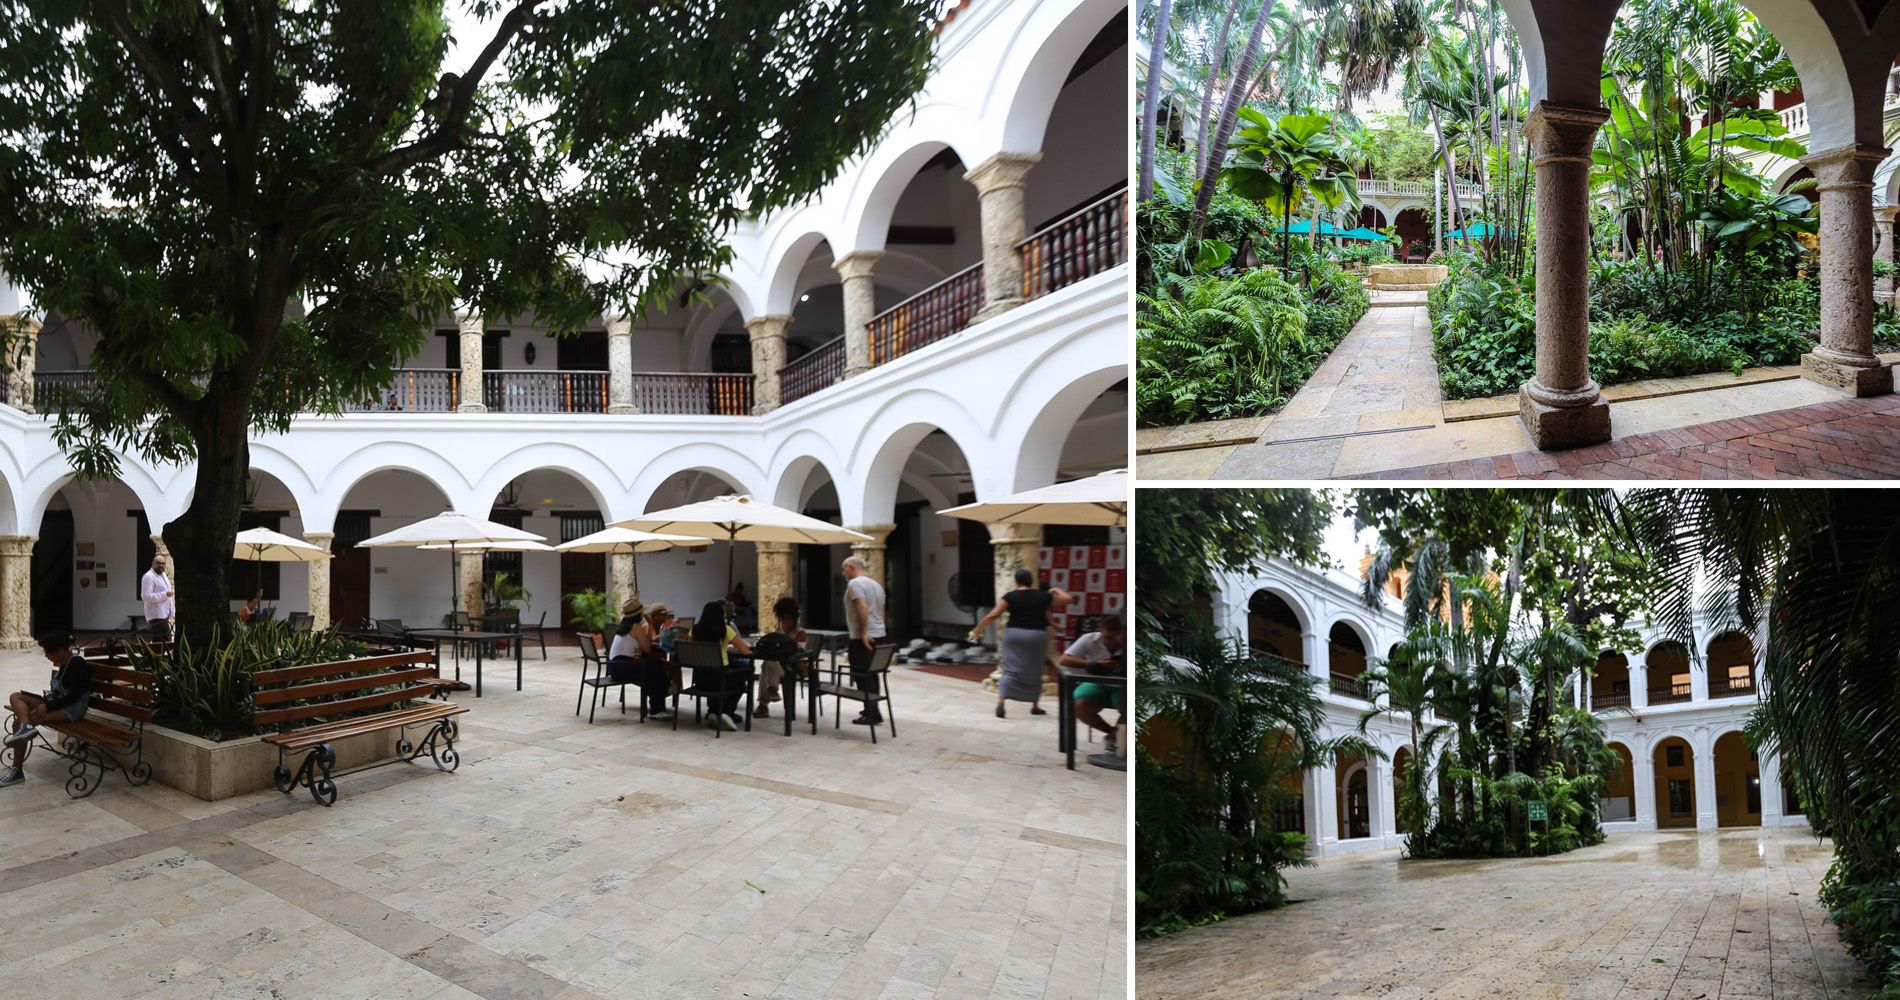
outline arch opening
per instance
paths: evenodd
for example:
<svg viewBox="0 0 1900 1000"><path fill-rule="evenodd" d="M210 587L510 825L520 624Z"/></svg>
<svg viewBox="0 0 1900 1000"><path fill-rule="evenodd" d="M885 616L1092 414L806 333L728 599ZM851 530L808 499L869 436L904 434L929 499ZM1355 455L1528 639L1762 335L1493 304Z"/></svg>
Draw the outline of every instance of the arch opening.
<svg viewBox="0 0 1900 1000"><path fill-rule="evenodd" d="M1653 754L1657 821L1659 828L1694 828L1697 824L1697 806L1694 771L1694 751L1686 741L1679 737L1671 737L1659 742Z"/></svg>

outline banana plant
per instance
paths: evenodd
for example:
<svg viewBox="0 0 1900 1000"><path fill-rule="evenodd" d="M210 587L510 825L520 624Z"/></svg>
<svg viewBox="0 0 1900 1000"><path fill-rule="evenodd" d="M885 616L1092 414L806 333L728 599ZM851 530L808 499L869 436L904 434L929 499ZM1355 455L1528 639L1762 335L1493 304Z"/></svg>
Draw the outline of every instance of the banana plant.
<svg viewBox="0 0 1900 1000"><path fill-rule="evenodd" d="M1779 240L1793 240L1798 233L1817 233L1819 220L1808 200L1796 192L1775 197L1765 196L1754 190L1722 189L1708 198L1696 221L1705 227L1711 240L1733 247L1741 279L1740 290L1745 309L1752 317L1753 309L1748 297L1746 257L1749 252L1763 245Z"/></svg>
<svg viewBox="0 0 1900 1000"><path fill-rule="evenodd" d="M1328 116L1288 114L1277 121L1252 108L1242 108L1237 113L1251 125L1235 134L1235 153L1229 165L1220 172L1221 181L1235 195L1262 204L1268 211L1282 215L1282 236L1289 227L1291 211L1309 195L1328 210L1335 210L1344 204L1356 213L1361 204L1351 166L1331 129ZM1282 271L1289 269L1290 238L1282 241Z"/></svg>

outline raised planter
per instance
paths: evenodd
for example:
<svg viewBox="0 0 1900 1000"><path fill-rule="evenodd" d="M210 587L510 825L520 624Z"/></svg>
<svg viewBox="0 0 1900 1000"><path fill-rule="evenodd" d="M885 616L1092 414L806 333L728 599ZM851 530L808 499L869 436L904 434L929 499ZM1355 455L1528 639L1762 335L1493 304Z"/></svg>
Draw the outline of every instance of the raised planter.
<svg viewBox="0 0 1900 1000"><path fill-rule="evenodd" d="M203 800L214 801L273 787L272 772L280 762L276 748L256 736L215 743L178 731L147 724L143 739L144 760L152 766L154 780ZM335 769L339 771L395 757L399 730L385 730L342 739L332 744L337 757Z"/></svg>
<svg viewBox="0 0 1900 1000"><path fill-rule="evenodd" d="M1370 266L1365 284L1366 288L1380 290L1424 290L1432 288L1441 283L1448 277L1448 268L1443 265L1382 264Z"/></svg>

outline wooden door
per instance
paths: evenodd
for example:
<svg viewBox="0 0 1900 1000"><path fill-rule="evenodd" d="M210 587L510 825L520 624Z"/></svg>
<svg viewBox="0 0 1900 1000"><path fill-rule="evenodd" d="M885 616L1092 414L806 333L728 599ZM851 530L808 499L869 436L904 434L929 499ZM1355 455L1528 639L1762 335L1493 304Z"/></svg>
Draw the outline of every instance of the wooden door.
<svg viewBox="0 0 1900 1000"><path fill-rule="evenodd" d="M558 624L561 633L571 635L579 631L572 623L575 612L568 597L583 590L608 591L608 554L562 553L560 557L560 586L561 598ZM574 511L557 513L561 523L561 542L567 542L601 530L605 527L601 512Z"/></svg>
<svg viewBox="0 0 1900 1000"><path fill-rule="evenodd" d="M335 556L331 564L330 599L331 622L343 628L354 629L364 626L364 619L371 615L371 560L369 550L355 544L370 536L370 514L366 512L346 512L338 514L332 548Z"/></svg>

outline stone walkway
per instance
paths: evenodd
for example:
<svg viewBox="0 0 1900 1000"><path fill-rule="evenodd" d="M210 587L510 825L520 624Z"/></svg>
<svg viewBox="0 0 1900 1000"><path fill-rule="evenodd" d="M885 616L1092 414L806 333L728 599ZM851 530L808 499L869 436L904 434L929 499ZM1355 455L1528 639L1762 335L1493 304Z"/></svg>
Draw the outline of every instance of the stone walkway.
<svg viewBox="0 0 1900 1000"><path fill-rule="evenodd" d="M131 789L115 774L90 799L69 800L58 761L35 753L24 785L0 789L0 903L12 916L0 941L0 971L9 996L79 998L394 998L560 1000L599 998L1121 998L1127 994L1126 775L1085 766L1069 772L1055 750L1054 716L993 718L993 698L971 682L898 667L893 678L898 735L873 744L856 726L783 735L780 720L718 739L684 725L678 731L609 709L591 726L573 713L581 665L575 652L550 649L545 665L529 652L525 690L515 693L497 670L463 721L459 772L399 764L343 779L333 808L270 790L209 804L157 784ZM43 688L48 666L38 651L0 654L0 684Z"/></svg>
<svg viewBox="0 0 1900 1000"><path fill-rule="evenodd" d="M1294 905L1140 943L1136 961L1137 996L1149 1000L1200 998L1533 998L1581 1000L1859 1000L1871 987L1859 962L1845 953L1815 893L1831 857L1831 846L1804 828L1615 834L1602 844L1553 858L1491 861L1398 861L1396 850L1324 859L1314 868L1287 871Z"/></svg>
<svg viewBox="0 0 1900 1000"><path fill-rule="evenodd" d="M1416 480L1577 479L1633 480L1652 479L1900 479L1900 395L1848 399L1620 438L1599 446L1556 452L1525 451L1514 454L1388 471L1365 478Z"/></svg>
<svg viewBox="0 0 1900 1000"><path fill-rule="evenodd" d="M1498 478L1483 471L1483 461L1512 455L1515 474L1558 471L1563 452L1537 453L1509 398L1441 402L1422 293L1387 293L1278 415L1137 432L1137 475L1140 480L1288 480L1342 478L1426 478L1414 473L1461 465L1477 472L1452 478ZM1786 413L1803 414L1802 408L1845 401L1837 390L1800 378L1798 366L1750 369L1743 377L1717 373L1615 385L1603 390L1611 409L1613 444L1636 438L1624 451L1657 454L1685 446L1660 432L1701 436L1692 428ZM1879 465L1832 459L1791 463L1737 449L1712 461L1673 456L1698 467L1719 467L1735 477L1762 456L1778 478L1840 478L1872 473L1889 478ZM1668 463L1657 461L1651 475L1667 477ZM1825 419L1814 411L1797 420L1813 425Z"/></svg>

